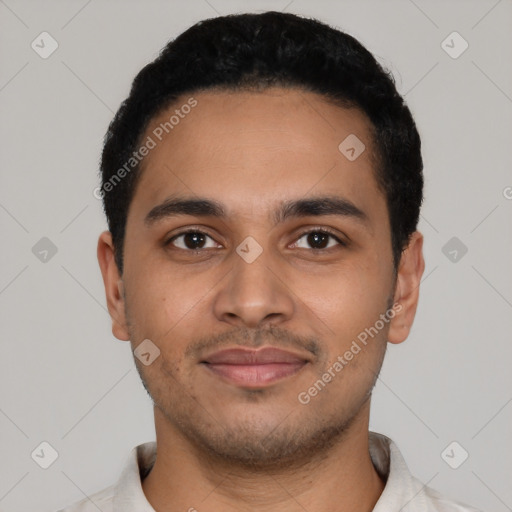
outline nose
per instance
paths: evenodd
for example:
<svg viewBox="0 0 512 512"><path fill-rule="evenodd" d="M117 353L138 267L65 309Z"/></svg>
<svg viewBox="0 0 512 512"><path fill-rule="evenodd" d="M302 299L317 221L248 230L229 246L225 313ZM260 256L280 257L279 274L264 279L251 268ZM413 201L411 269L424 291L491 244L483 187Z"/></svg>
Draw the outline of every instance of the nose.
<svg viewBox="0 0 512 512"><path fill-rule="evenodd" d="M217 319L234 326L256 328L263 327L269 323L277 325L287 321L292 317L295 309L294 296L286 280L286 272L279 265L277 259L272 257L269 250L264 250L254 261L246 260L237 253L232 253L233 265L218 289L213 303L214 313Z"/></svg>

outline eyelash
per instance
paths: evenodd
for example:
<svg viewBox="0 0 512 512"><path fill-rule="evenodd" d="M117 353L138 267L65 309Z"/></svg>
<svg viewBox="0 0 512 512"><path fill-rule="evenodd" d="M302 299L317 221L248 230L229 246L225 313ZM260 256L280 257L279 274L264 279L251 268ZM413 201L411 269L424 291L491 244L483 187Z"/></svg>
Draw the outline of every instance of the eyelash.
<svg viewBox="0 0 512 512"><path fill-rule="evenodd" d="M327 235L334 239L340 246L345 247L348 245L343 241L335 234L331 231L325 228L314 228L307 231L301 233L298 237L295 243L303 237L312 233L318 233ZM207 232L196 229L190 228L186 230L173 235L173 236L163 243L165 247L169 246L175 240L181 236L188 234L198 234L205 235L210 238L213 239ZM197 253L206 250L201 248L195 249L184 249L176 247L174 248L180 250L192 253ZM328 247L330 248L318 249L309 249L312 251L328 251L334 249L334 247Z"/></svg>

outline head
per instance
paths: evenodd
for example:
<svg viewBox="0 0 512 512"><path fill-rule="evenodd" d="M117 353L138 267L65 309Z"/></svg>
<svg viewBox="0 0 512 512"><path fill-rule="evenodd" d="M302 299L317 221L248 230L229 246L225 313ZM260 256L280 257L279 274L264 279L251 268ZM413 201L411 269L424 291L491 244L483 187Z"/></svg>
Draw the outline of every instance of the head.
<svg viewBox="0 0 512 512"><path fill-rule="evenodd" d="M416 230L422 198L423 179L420 139L410 112L397 92L392 78L357 40L320 22L288 14L269 12L220 17L199 22L167 45L136 77L129 96L122 104L108 130L101 161L102 197L109 229L100 236L98 254L115 336L137 347L148 338L157 357L148 366L135 358L143 382L155 404L155 415L167 429L215 457L254 467L281 464L325 450L353 425L366 422L370 395L382 363L387 342L398 343L406 339L416 311L419 281L424 268L421 234ZM210 371L207 358L222 348L270 346L288 350L304 362L296 374L259 387L236 385ZM332 379L303 395L328 372Z"/></svg>

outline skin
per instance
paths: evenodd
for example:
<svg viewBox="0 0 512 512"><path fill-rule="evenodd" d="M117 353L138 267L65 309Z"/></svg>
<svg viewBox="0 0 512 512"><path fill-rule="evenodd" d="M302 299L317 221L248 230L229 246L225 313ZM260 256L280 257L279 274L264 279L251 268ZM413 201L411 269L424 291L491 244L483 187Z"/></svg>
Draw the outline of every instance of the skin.
<svg viewBox="0 0 512 512"><path fill-rule="evenodd" d="M158 512L183 510L234 511L372 510L385 485L371 463L368 448L368 429L371 392L381 366L387 343L401 343L407 338L416 312L421 277L424 270L421 233L415 231L402 257L395 282L393 271L390 227L385 199L374 178L369 121L361 111L333 106L315 93L275 88L260 92L202 92L193 95L199 104L146 156L141 177L129 209L124 250L124 269L121 277L114 261L111 235L107 230L100 235L97 251L115 338L131 342L132 350L148 338L160 349L160 355L147 367L135 358L143 383L153 399L158 452L154 468L142 484L147 499ZM236 347L274 346L302 354L309 361L298 373L259 389L247 389L219 378L200 364L207 351ZM349 200L368 215L367 225L349 216L326 215L291 218L276 225L269 216L283 201L335 194ZM143 221L149 210L174 193L219 200L228 212L225 219L184 215L165 218L148 227ZM392 303L400 304L400 311L306 406L298 401L298 394L308 390L365 329L373 325ZM367 148L355 161L349 161L337 147L350 134L356 134ZM191 226L206 233L198 252L186 248L184 236L165 246L168 239ZM306 233L313 229L331 229L346 246L329 237L328 248L314 250ZM235 251L248 235L254 238L264 251L250 264ZM188 95L154 119L145 136L188 100Z"/></svg>

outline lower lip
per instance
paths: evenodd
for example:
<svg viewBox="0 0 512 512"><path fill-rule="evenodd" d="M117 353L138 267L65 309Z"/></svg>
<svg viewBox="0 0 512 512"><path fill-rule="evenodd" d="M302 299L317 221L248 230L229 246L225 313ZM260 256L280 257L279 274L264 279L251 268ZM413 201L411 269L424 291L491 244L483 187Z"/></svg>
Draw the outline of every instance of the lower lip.
<svg viewBox="0 0 512 512"><path fill-rule="evenodd" d="M273 363L245 365L223 364L212 364L206 363L205 366L212 372L230 382L245 387L259 387L271 384L297 373L307 363L303 362L295 363Z"/></svg>

